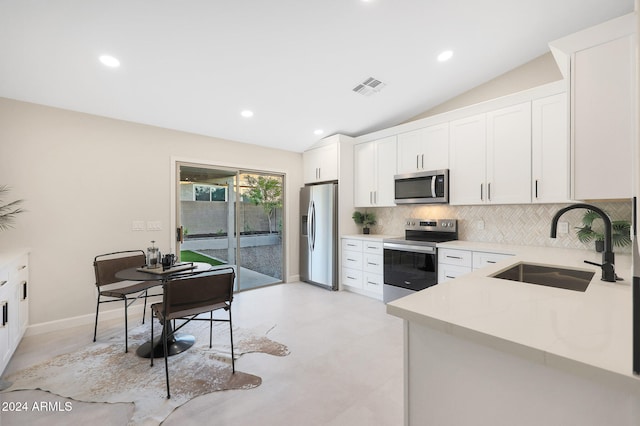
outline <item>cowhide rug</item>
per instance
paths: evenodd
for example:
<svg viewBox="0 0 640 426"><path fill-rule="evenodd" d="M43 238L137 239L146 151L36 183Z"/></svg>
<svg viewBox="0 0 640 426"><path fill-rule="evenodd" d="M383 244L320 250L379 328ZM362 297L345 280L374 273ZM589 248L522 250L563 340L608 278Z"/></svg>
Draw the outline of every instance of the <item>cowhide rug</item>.
<svg viewBox="0 0 640 426"><path fill-rule="evenodd" d="M209 324L204 322L192 322L180 331L196 336L196 344L182 353L169 357L171 399L166 399L166 388L164 362L163 358L154 360L154 366L150 367L148 359L138 357L134 352L137 347L149 339L150 333L148 324L129 331L129 353L123 352L123 335L114 336L107 341L93 343L78 351L57 356L49 360L17 372L4 378L13 385L0 395L1 404L10 410L0 413L3 425L15 417L16 424L37 424L42 417L43 424L55 424L56 415L65 424L76 406L76 412L87 402L116 403L122 404L125 411L130 410L126 403L133 404L133 412L128 424L159 424L175 409L195 397L215 391L237 389L250 389L261 385L261 378L238 370L232 374L228 323L214 323L213 348L209 348ZM289 354L287 346L271 340L262 332L234 328L234 347L236 358L249 352L261 352L277 356L285 356ZM46 391L39 394L19 394L25 390ZM26 400L22 413L16 404ZM54 402L42 407L36 406L50 400Z"/></svg>

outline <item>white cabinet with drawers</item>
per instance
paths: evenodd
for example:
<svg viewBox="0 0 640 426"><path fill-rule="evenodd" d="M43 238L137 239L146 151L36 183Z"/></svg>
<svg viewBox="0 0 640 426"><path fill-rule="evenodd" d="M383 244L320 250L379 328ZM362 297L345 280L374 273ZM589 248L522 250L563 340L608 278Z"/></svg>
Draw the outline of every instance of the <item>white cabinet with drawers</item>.
<svg viewBox="0 0 640 426"><path fill-rule="evenodd" d="M350 236L348 237L343 237L341 247L342 251L341 260L341 284L343 289L376 298L382 300L383 274L383 257L382 238Z"/></svg>
<svg viewBox="0 0 640 426"><path fill-rule="evenodd" d="M438 249L438 283L441 283L465 274L472 271L472 252L468 250L461 250L444 248L442 249Z"/></svg>
<svg viewBox="0 0 640 426"><path fill-rule="evenodd" d="M28 264L28 253L24 251L12 253L0 253L0 374L4 371L26 330L28 323L28 295L27 291L29 279Z"/></svg>
<svg viewBox="0 0 640 426"><path fill-rule="evenodd" d="M438 283L444 282L473 271L495 263L512 255L508 254L470 250L444 248L438 248Z"/></svg>

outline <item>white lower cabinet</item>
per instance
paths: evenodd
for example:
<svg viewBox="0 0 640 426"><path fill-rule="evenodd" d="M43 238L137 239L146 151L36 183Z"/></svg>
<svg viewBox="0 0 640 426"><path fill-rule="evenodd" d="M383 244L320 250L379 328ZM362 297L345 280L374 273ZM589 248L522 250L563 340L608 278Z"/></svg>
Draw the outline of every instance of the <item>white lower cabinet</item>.
<svg viewBox="0 0 640 426"><path fill-rule="evenodd" d="M28 324L28 253L21 253L14 256L0 254L0 375L7 365L25 332Z"/></svg>
<svg viewBox="0 0 640 426"><path fill-rule="evenodd" d="M473 252L473 270L480 269L486 266L497 263L499 261L511 256L507 254L491 253L483 252Z"/></svg>
<svg viewBox="0 0 640 426"><path fill-rule="evenodd" d="M382 298L383 276L383 256L382 239L377 239L374 237L365 237L361 239L357 237L343 237L341 246L342 250L341 262L341 284L343 289L366 295L381 300Z"/></svg>
<svg viewBox="0 0 640 426"><path fill-rule="evenodd" d="M472 252L468 250L446 249L438 249L438 283L445 282L472 271Z"/></svg>
<svg viewBox="0 0 640 426"><path fill-rule="evenodd" d="M438 283L446 282L457 277L492 264L511 256L510 254L477 251L445 248L440 248L438 251Z"/></svg>

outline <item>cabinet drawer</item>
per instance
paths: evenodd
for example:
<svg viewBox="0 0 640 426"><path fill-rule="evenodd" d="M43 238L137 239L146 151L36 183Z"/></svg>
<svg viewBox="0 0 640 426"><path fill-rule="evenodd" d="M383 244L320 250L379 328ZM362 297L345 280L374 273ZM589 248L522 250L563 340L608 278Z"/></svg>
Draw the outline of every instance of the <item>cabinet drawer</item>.
<svg viewBox="0 0 640 426"><path fill-rule="evenodd" d="M471 268L472 266L472 252L466 250L444 249L438 249L438 263L450 265L461 266Z"/></svg>
<svg viewBox="0 0 640 426"><path fill-rule="evenodd" d="M438 283L442 283L468 273L472 271L471 267L452 265L443 264L439 264L438 277Z"/></svg>
<svg viewBox="0 0 640 426"><path fill-rule="evenodd" d="M342 268L341 280L343 285L345 285L358 288L362 288L362 272L358 270L355 270L347 268Z"/></svg>
<svg viewBox="0 0 640 426"><path fill-rule="evenodd" d="M343 251L342 256L342 267L357 269L361 270L363 263L363 255L361 252L347 251Z"/></svg>
<svg viewBox="0 0 640 426"><path fill-rule="evenodd" d="M365 254L363 262L363 270L370 273L377 274L383 274L383 255Z"/></svg>
<svg viewBox="0 0 640 426"><path fill-rule="evenodd" d="M382 242L366 241L365 241L363 245L363 252L373 254L382 255L383 253L383 246Z"/></svg>
<svg viewBox="0 0 640 426"><path fill-rule="evenodd" d="M345 251L347 250L352 251L362 251L363 246L363 242L361 240L347 239L343 239L342 242L342 250Z"/></svg>
<svg viewBox="0 0 640 426"><path fill-rule="evenodd" d="M377 274L365 273L363 281L363 288L368 291L379 294L382 294L383 284L383 275Z"/></svg>
<svg viewBox="0 0 640 426"><path fill-rule="evenodd" d="M488 265L496 263L501 260L511 256L506 254L489 253L481 252L473 252L473 269L477 269L482 268Z"/></svg>

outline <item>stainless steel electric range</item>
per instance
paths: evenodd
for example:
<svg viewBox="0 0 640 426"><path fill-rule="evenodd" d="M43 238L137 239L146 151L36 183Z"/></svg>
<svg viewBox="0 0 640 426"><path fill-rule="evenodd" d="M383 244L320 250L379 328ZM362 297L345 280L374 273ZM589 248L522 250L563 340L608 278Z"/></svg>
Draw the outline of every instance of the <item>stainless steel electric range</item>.
<svg viewBox="0 0 640 426"><path fill-rule="evenodd" d="M458 239L457 219L416 219L412 218L405 221L405 237L383 239L384 265L383 299L385 303L427 288L437 284L437 252L436 243L450 241Z"/></svg>

